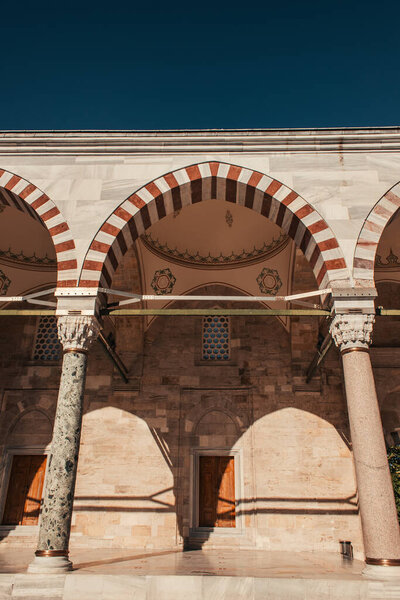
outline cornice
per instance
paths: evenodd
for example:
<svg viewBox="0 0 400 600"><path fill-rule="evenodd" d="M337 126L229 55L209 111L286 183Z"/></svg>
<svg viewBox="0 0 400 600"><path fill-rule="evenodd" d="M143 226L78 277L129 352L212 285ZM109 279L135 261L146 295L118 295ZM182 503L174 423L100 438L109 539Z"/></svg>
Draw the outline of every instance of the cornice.
<svg viewBox="0 0 400 600"><path fill-rule="evenodd" d="M285 129L219 130L111 131L0 131L0 156L11 155L85 155L89 156L138 155L161 153L189 154L217 152L275 153L294 152L334 152L338 153L353 152L391 152L400 151L400 126L379 128Z"/></svg>

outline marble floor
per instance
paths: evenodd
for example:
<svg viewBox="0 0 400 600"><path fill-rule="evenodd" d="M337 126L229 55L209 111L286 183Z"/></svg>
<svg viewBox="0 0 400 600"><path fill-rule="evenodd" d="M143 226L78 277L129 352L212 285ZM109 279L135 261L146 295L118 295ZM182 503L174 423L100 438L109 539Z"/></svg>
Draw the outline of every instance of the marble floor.
<svg viewBox="0 0 400 600"><path fill-rule="evenodd" d="M163 550L153 551L105 549L87 550L72 550L70 557L73 562L75 572L84 573L151 575L200 575L261 578L270 577L329 578L352 579L359 578L364 565L361 561L353 561L343 560L339 554L297 553L271 552L260 550L195 550L183 552L179 550ZM0 573L23 573L32 559L32 549L10 549L0 548Z"/></svg>
<svg viewBox="0 0 400 600"><path fill-rule="evenodd" d="M12 549L0 546L0 600L106 600L384 600L400 599L400 580L382 581L367 579L361 575L364 563L358 560L350 561L342 560L339 554L270 552L262 550L245 550L231 549L182 551L177 549L153 551L106 549L85 550L77 549L71 552L74 570L68 573L56 575L27 574L26 569L33 556L32 549L18 548Z"/></svg>

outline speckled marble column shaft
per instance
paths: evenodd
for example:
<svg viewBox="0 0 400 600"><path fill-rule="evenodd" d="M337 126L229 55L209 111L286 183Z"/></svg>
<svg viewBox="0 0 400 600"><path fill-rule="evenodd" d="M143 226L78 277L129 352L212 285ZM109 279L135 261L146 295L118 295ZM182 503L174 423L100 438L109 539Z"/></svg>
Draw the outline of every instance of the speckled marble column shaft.
<svg viewBox="0 0 400 600"><path fill-rule="evenodd" d="M40 522L38 546L35 559L29 568L29 572L50 572L68 570L72 565L67 558L79 451L87 360L87 350L91 343L98 336L99 326L94 317L71 316L59 318L59 336L65 351L55 420L50 458L47 472L43 504Z"/></svg>
<svg viewBox="0 0 400 600"><path fill-rule="evenodd" d="M342 358L354 460L357 482L365 552L367 558L380 559L400 559L400 533L393 491L375 386L369 353L356 351L343 354Z"/></svg>
<svg viewBox="0 0 400 600"><path fill-rule="evenodd" d="M40 525L38 550L68 550L75 484L81 432L82 410L87 360L87 354L79 352L69 352L64 355L58 402L53 434L52 447L47 474L45 492Z"/></svg>

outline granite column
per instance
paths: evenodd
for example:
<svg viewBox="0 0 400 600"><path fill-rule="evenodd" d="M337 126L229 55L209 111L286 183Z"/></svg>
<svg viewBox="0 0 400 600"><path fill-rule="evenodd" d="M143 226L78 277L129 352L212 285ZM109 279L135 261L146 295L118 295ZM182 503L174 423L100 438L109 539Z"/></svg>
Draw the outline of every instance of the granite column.
<svg viewBox="0 0 400 600"><path fill-rule="evenodd" d="M99 333L99 324L94 316L64 316L58 318L58 330L64 353L60 384L51 450L46 479L42 512L40 521L38 546L34 560L28 568L29 572L52 573L70 570L72 565L68 558L70 532L81 430L83 402L85 384L88 349Z"/></svg>
<svg viewBox="0 0 400 600"><path fill-rule="evenodd" d="M400 575L400 533L380 414L369 351L369 346L374 319L373 314L337 314L332 323L330 331L341 353L342 359L353 454L357 481L359 503L367 567L364 573L374 575Z"/></svg>

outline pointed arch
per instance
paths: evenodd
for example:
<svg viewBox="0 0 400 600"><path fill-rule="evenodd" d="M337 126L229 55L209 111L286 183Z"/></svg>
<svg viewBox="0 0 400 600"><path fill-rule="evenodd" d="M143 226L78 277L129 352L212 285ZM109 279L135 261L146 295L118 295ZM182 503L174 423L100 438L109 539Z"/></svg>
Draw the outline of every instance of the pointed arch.
<svg viewBox="0 0 400 600"><path fill-rule="evenodd" d="M77 262L75 252L75 244L70 230L66 221L53 201L41 190L33 184L19 176L4 169L0 169L0 205L13 207L27 214L37 220L48 230L53 242L57 258L57 287L72 287L77 285Z"/></svg>
<svg viewBox="0 0 400 600"><path fill-rule="evenodd" d="M354 279L364 283L369 282L369 285L374 285L374 272L375 256L380 239L385 228L394 214L400 208L400 181L387 191L374 206L365 220L357 241L354 255L353 272Z"/></svg>
<svg viewBox="0 0 400 600"><path fill-rule="evenodd" d="M333 233L321 215L305 200L294 191L280 182L260 172L235 165L219 162L204 162L179 169L161 176L139 189L118 206L100 228L90 246L85 258L79 284L82 287L110 286L113 274L126 251L145 230L164 217L186 206L210 199L221 199L244 206L259 213L283 229L301 249L310 263L319 286L323 289L330 281L348 278L348 272L342 252Z"/></svg>

